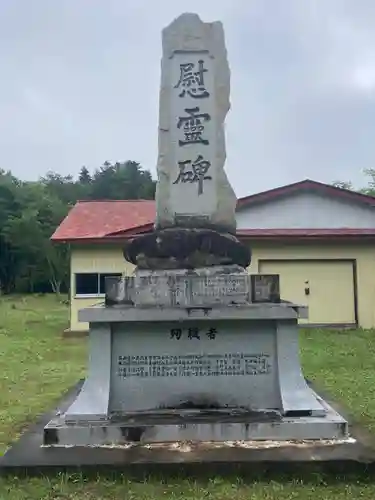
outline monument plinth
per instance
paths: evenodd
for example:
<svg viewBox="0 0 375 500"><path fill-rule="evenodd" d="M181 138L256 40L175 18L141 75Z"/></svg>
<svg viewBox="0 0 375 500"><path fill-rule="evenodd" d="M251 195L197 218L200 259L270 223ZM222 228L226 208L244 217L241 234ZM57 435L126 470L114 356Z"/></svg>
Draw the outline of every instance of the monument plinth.
<svg viewBox="0 0 375 500"><path fill-rule="evenodd" d="M79 320L90 323L89 342L90 357L88 376L78 395L71 405L49 422L45 429L44 444L50 446L138 446L188 440L196 443L214 441L224 448L229 441L290 440L341 440L347 438L347 422L308 386L301 371L298 347L298 317L306 317L306 308L280 299L278 276L248 275L246 268L250 262L250 249L236 238L236 197L224 171L225 155L224 121L229 108L229 69L221 23L203 23L196 14L183 14L163 31L163 51L160 102L158 176L156 195L157 212L154 231L134 238L124 249L124 257L137 266L133 276L106 282L106 303L80 311Z"/></svg>

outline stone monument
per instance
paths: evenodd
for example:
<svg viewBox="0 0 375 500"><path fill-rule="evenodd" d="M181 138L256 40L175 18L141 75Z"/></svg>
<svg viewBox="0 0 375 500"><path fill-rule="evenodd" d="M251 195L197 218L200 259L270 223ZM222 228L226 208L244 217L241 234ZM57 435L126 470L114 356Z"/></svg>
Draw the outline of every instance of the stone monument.
<svg viewBox="0 0 375 500"><path fill-rule="evenodd" d="M220 22L204 23L196 14L183 14L163 31L163 50L160 101L158 174L156 198L157 212L154 231L134 238L124 249L124 258L136 265L134 276L106 282L106 304L80 310L80 320L89 322L89 366L87 379L75 400L65 411L51 420L44 429L44 445L49 446L148 446L154 443L217 442L218 446L233 441L345 439L348 431L346 421L308 386L301 371L298 346L298 317L306 314L306 308L280 299L278 276L250 275L246 271L251 259L249 248L236 238L236 197L224 170L225 156L224 120L229 109L230 76L222 26Z"/></svg>

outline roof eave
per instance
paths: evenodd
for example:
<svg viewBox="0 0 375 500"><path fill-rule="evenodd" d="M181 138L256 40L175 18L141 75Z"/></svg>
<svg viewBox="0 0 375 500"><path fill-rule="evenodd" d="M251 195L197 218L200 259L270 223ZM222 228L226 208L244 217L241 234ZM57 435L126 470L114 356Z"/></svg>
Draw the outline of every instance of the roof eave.
<svg viewBox="0 0 375 500"><path fill-rule="evenodd" d="M256 204L264 203L270 201L302 191L311 191L323 194L329 194L336 197L369 206L374 207L375 205L375 198L369 195L364 194L315 181L306 178L305 180L282 186L269 190L247 196L239 199L237 204L237 208L240 209Z"/></svg>
<svg viewBox="0 0 375 500"><path fill-rule="evenodd" d="M252 241L250 240L265 241L275 241L279 242L284 241L313 241L318 242L338 240L350 240L375 241L375 232L353 234L352 232L347 232L327 234L318 234L314 233L308 234L273 234L255 233L255 232L251 234L239 233L237 235L241 240ZM98 245L103 244L120 244L141 234L132 234L117 236L108 236L93 238L79 238L57 239L51 240L55 243L66 244L87 245L92 244Z"/></svg>

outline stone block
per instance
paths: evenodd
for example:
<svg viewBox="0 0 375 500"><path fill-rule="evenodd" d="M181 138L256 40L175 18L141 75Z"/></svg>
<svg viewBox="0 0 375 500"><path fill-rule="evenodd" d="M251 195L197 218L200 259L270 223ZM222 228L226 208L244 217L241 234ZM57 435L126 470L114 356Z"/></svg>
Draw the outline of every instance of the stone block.
<svg viewBox="0 0 375 500"><path fill-rule="evenodd" d="M164 29L162 36L163 52L161 68L161 78L159 124L159 151L157 168L158 178L156 193L156 228L178 227L216 227L234 234L236 229L235 209L237 200L234 191L227 178L224 168L226 157L224 121L229 108L230 74L225 43L223 27L220 22L203 23L197 14L186 13L180 16Z"/></svg>
<svg viewBox="0 0 375 500"><path fill-rule="evenodd" d="M229 271L223 266L214 266L210 268L195 269L194 271L183 269L172 271L158 271L138 270L134 276L123 278L108 278L106 285L106 305L123 304L130 304L138 306L190 307L203 307L226 306L233 304L248 304L252 302L271 302L276 303L280 301L278 276L266 275L250 275L236 266L229 267Z"/></svg>

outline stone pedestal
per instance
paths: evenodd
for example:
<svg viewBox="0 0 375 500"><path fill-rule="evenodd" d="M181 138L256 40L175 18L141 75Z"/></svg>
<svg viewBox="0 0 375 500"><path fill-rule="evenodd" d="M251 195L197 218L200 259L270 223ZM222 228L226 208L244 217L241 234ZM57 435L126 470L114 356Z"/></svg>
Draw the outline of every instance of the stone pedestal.
<svg viewBox="0 0 375 500"><path fill-rule="evenodd" d="M275 304L254 304L205 309L168 308L162 307L142 308L119 306L96 306L79 311L80 320L90 322L90 362L87 380L76 400L65 413L52 420L45 429L45 444L49 444L51 434L57 445L118 445L134 442L148 443L181 439L214 441L247 440L340 439L347 435L347 423L308 387L301 372L298 348L298 315L305 313L305 309L290 303Z"/></svg>

